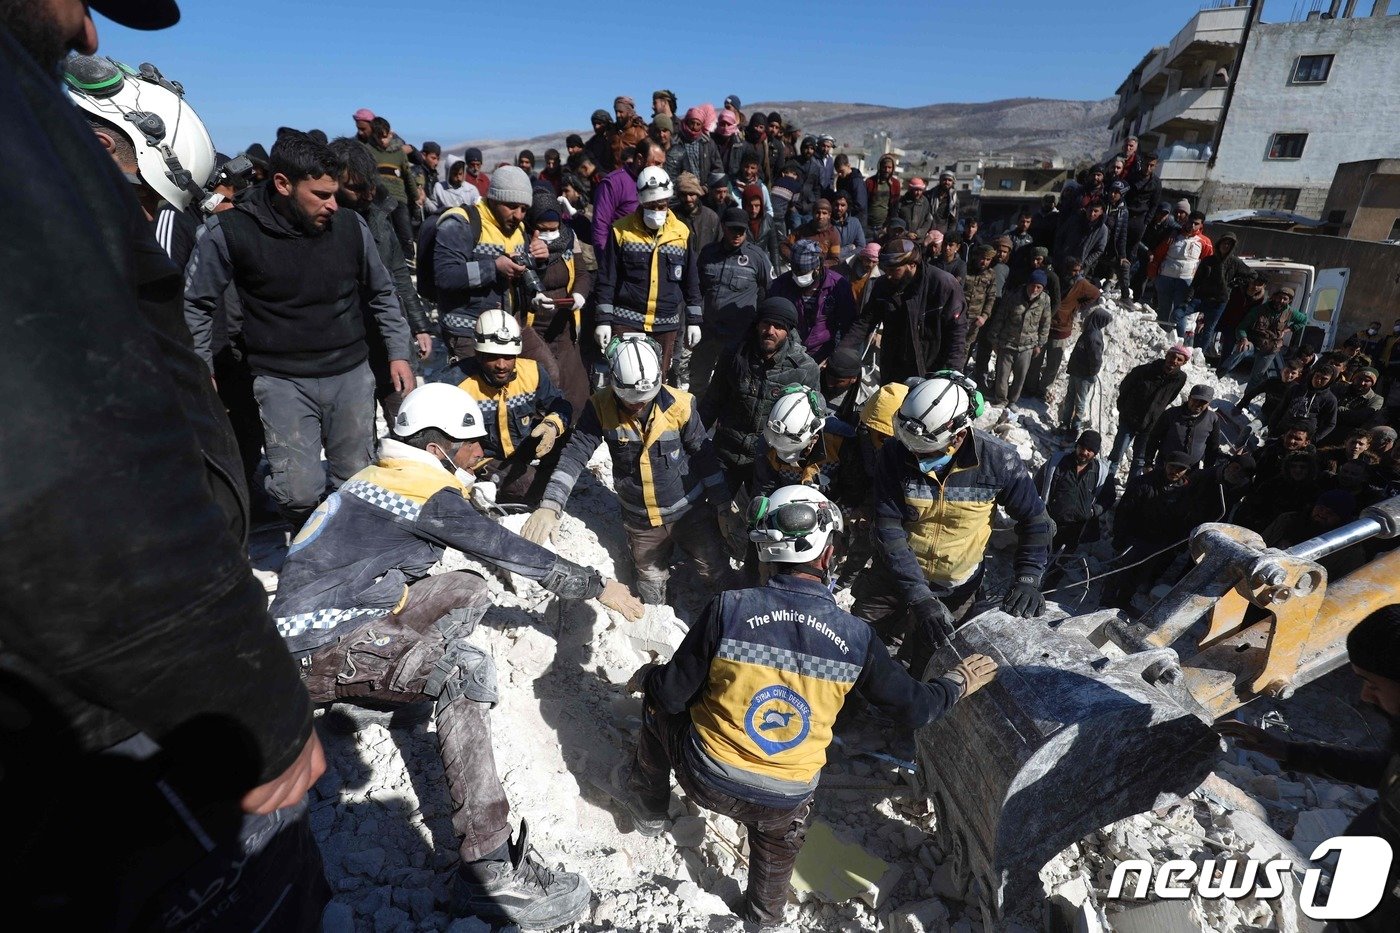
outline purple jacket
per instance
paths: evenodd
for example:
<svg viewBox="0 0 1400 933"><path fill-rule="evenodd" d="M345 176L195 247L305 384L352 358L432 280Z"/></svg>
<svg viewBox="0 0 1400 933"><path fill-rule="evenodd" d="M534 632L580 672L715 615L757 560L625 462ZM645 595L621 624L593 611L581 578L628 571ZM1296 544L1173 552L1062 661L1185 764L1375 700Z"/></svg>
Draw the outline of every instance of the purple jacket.
<svg viewBox="0 0 1400 933"><path fill-rule="evenodd" d="M616 220L637 210L639 206L636 193L636 173L624 166L604 176L595 189L592 237L592 242L600 257L607 245L611 227Z"/></svg>
<svg viewBox="0 0 1400 933"><path fill-rule="evenodd" d="M778 277L769 291L770 296L781 296L791 301L798 310L798 331L808 354L819 364L829 357L841 339L850 329L856 318L856 309L852 289L848 279L831 269L825 269L823 278L818 288L815 307L812 311L806 307L802 291L796 284L790 271Z"/></svg>

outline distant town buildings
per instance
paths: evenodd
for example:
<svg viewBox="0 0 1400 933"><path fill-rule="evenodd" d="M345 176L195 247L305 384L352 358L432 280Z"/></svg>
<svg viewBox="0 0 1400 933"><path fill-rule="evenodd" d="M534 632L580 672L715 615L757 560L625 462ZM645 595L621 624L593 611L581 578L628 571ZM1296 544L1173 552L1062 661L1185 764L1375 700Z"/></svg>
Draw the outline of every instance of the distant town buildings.
<svg viewBox="0 0 1400 933"><path fill-rule="evenodd" d="M1285 23L1264 23L1257 18L1263 4L1229 0L1198 12L1170 42L1149 51L1118 88L1119 106L1110 124L1112 152L1119 151L1129 134L1139 136L1142 149L1159 152L1164 192L1189 196L1208 212L1248 209L1293 213L1338 229L1344 222L1330 216L1347 208L1329 206L1329 190L1342 164L1400 157L1400 16L1390 13L1388 0L1375 0L1366 16L1364 0L1312 0L1312 9ZM1392 226L1367 212L1364 228Z"/></svg>

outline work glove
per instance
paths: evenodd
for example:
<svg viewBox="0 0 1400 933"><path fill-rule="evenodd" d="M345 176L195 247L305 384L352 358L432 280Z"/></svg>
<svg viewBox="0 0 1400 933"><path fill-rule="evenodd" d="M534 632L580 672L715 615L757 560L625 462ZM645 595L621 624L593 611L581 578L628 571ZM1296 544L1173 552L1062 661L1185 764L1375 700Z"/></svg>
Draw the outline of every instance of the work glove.
<svg viewBox="0 0 1400 933"><path fill-rule="evenodd" d="M600 324L595 327L594 332L595 339L601 349L605 350L612 338L612 329L610 325L604 324Z"/></svg>
<svg viewBox="0 0 1400 933"><path fill-rule="evenodd" d="M493 481L478 481L472 485L469 495L471 502L479 509L483 511L489 511L497 505L497 486Z"/></svg>
<svg viewBox="0 0 1400 933"><path fill-rule="evenodd" d="M554 306L554 301L543 292L539 292L531 299L530 304L531 308L537 312L543 312L552 310Z"/></svg>
<svg viewBox="0 0 1400 933"><path fill-rule="evenodd" d="M688 325L685 334L685 348L692 349L700 342L702 333L700 325Z"/></svg>
<svg viewBox="0 0 1400 933"><path fill-rule="evenodd" d="M520 533L525 539L542 546L552 541L560 519L560 515L558 511L548 506L540 506L527 520Z"/></svg>
<svg viewBox="0 0 1400 933"><path fill-rule="evenodd" d="M560 206L560 209L566 219L571 219L577 212L566 196L560 195L556 199Z"/></svg>
<svg viewBox="0 0 1400 933"><path fill-rule="evenodd" d="M552 421L545 420L540 422L530 433L530 437L538 439L535 451L537 457L544 457L551 451L560 435L560 431L557 425Z"/></svg>
<svg viewBox="0 0 1400 933"><path fill-rule="evenodd" d="M995 679L998 665L992 658L983 654L974 654L960 662L947 676L962 683L962 691L958 699L966 698Z"/></svg>
<svg viewBox="0 0 1400 933"><path fill-rule="evenodd" d="M1001 608L1006 613L1024 618L1036 617L1044 613L1046 604L1044 597L1039 590L1040 581L1038 575L1020 575L1005 596Z"/></svg>
<svg viewBox="0 0 1400 933"><path fill-rule="evenodd" d="M571 295L573 303L572 311L579 312L584 308L586 301L585 297L581 294L576 292Z"/></svg>
<svg viewBox="0 0 1400 933"><path fill-rule="evenodd" d="M951 614L945 605L937 599L931 596L914 603L911 608L917 623L927 632L935 650L940 649L950 641L955 631L955 625Z"/></svg>
<svg viewBox="0 0 1400 933"><path fill-rule="evenodd" d="M647 681L652 671L661 665L655 662L647 662L637 669L627 683L625 688L628 694L644 694L646 687Z"/></svg>
<svg viewBox="0 0 1400 933"><path fill-rule="evenodd" d="M614 580L609 580L597 598L599 603L609 609L619 613L627 620L633 622L640 621L645 613L645 606L626 586ZM539 515L538 510L535 515Z"/></svg>

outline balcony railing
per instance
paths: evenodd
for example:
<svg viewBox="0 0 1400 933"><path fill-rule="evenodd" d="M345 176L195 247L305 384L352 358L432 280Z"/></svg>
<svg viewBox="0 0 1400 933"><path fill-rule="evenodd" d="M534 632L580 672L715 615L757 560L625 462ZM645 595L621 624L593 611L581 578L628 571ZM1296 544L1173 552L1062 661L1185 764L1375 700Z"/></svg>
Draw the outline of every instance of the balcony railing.
<svg viewBox="0 0 1400 933"><path fill-rule="evenodd" d="M1168 95L1152 108L1146 125L1149 130L1157 130L1174 119L1207 124L1219 123L1223 112L1225 88L1221 87L1185 89Z"/></svg>

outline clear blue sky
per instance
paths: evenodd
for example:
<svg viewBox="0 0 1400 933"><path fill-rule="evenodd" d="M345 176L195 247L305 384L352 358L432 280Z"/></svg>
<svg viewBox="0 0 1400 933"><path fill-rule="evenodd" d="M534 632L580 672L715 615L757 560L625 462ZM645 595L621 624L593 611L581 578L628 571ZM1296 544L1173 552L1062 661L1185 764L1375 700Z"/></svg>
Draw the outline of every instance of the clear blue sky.
<svg viewBox="0 0 1400 933"><path fill-rule="evenodd" d="M267 0L183 0L180 25L155 34L130 31L97 17L102 52L134 65L149 60L186 87L187 97L209 126L217 147L232 154L255 140L270 144L278 125L323 129L333 136L353 131L350 113L363 105L388 118L399 135L412 142L511 139L587 125L590 112L626 92L649 117L651 91L664 86L676 92L683 107L735 93L748 105L764 100L828 100L904 106L1031 96L1071 99L1108 98L1149 47L1167 42L1203 4L1197 0L924 0L898 17L880 5L829 1L660 4L638 0L506 3ZM1271 0L1266 19L1285 19L1293 7L1284 0Z"/></svg>

